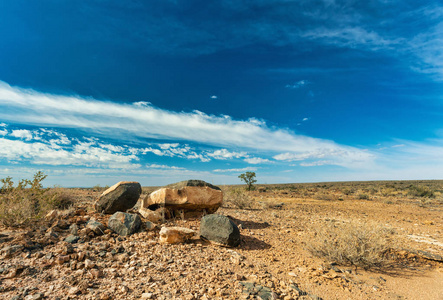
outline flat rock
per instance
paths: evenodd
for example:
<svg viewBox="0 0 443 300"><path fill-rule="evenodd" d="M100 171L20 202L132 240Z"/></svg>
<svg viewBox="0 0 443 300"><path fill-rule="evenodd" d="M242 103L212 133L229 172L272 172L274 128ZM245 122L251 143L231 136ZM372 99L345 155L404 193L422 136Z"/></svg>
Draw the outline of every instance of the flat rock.
<svg viewBox="0 0 443 300"><path fill-rule="evenodd" d="M24 249L24 246L22 245L13 245L2 248L0 251L0 255L3 259L5 258L9 258L16 255Z"/></svg>
<svg viewBox="0 0 443 300"><path fill-rule="evenodd" d="M197 211L201 211L205 210L210 213L214 212L221 206L223 199L223 193L220 188L201 180L188 180L166 186L153 192L143 199L141 205L140 214L144 210L149 209L154 210L159 207L164 207L170 210Z"/></svg>
<svg viewBox="0 0 443 300"><path fill-rule="evenodd" d="M155 211L148 209L150 208L145 208L141 207L139 210L139 213L145 218L149 221L157 224L162 222L163 220L163 216L159 213Z"/></svg>
<svg viewBox="0 0 443 300"><path fill-rule="evenodd" d="M103 235L106 228L103 224L97 221L92 219L91 221L90 219L86 225L86 228L88 228L92 230L96 235Z"/></svg>
<svg viewBox="0 0 443 300"><path fill-rule="evenodd" d="M141 223L141 219L138 215L121 212L115 212L110 218L108 222L108 227L118 234L124 236L130 235L138 231L140 227Z"/></svg>
<svg viewBox="0 0 443 300"><path fill-rule="evenodd" d="M159 242L162 243L174 244L178 243L182 243L189 239L195 235L195 231L194 230L182 227L163 227L160 231L160 235Z"/></svg>
<svg viewBox="0 0 443 300"><path fill-rule="evenodd" d="M210 214L212 215L207 215L202 218L200 228L200 235L202 238L223 246L234 247L240 245L240 233L238 228L232 220L225 216L214 214Z"/></svg>
<svg viewBox="0 0 443 300"><path fill-rule="evenodd" d="M140 196L142 191L140 183L134 182L121 181L104 191L94 205L97 212L108 214L112 214L118 211L125 211L133 207L137 202Z"/></svg>

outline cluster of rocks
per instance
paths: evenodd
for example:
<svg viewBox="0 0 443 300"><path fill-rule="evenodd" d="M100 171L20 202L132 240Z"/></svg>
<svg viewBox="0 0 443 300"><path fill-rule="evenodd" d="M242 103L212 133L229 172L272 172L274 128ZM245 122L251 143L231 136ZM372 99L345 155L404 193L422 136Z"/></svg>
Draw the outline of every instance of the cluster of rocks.
<svg viewBox="0 0 443 300"><path fill-rule="evenodd" d="M147 220L146 227L151 229L155 228L155 224L159 224L165 219L180 216L184 218L190 215L211 213L215 212L222 205L223 197L222 189L200 180L189 180L173 184L155 191L144 198L138 211L141 216ZM94 205L96 211L105 214L112 214L108 221L107 227L120 235L126 236L137 232L143 222L138 214L125 213L126 211L133 208L138 201L142 192L141 185L137 182L130 182L124 181L116 184L103 192ZM240 242L240 232L236 225L227 216L208 214L202 218L200 233L201 238L223 246L236 247ZM163 227L160 232L160 243L181 243L195 236L196 232L192 229L180 227ZM107 229L99 222L93 220L86 225L97 234L103 233ZM69 241L77 241L73 236Z"/></svg>

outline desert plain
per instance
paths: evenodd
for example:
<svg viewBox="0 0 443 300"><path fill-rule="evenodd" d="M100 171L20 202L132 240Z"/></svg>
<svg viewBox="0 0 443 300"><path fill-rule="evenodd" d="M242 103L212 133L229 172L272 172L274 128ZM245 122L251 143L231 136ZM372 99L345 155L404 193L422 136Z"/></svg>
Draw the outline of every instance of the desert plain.
<svg viewBox="0 0 443 300"><path fill-rule="evenodd" d="M87 189L60 189L69 199L70 205L51 216L12 226L0 225L0 299L294 299L443 299L443 181L376 181L371 182L353 182L257 185L253 191L247 191L244 186L218 186L224 191L224 204L215 212L230 218L240 228L241 240L239 247L230 248L217 246L199 237L200 217L175 217L151 226L142 218L142 227L138 232L128 236L120 236L109 229L98 235L84 229L91 218L106 225L110 216L94 212L93 205L104 189L99 187ZM159 232L162 227L180 226L195 230L196 235L185 242L177 244L159 243ZM74 242L65 240L75 230L81 232L79 240ZM142 199L157 187L143 187ZM137 206L128 212L137 213Z"/></svg>

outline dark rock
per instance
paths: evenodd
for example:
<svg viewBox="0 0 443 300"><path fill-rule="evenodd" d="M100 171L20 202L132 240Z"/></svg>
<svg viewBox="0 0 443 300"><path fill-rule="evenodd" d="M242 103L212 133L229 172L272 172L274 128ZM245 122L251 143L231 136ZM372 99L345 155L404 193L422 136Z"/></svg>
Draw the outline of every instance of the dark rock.
<svg viewBox="0 0 443 300"><path fill-rule="evenodd" d="M240 233L238 228L232 220L225 216L221 215L211 214L203 217L201 221L200 231L200 235L202 238L221 245L230 247L234 247L240 245Z"/></svg>
<svg viewBox="0 0 443 300"><path fill-rule="evenodd" d="M108 227L118 234L124 236L130 235L138 231L140 227L141 223L141 219L139 215L120 212L115 212L111 217L108 222Z"/></svg>
<svg viewBox="0 0 443 300"><path fill-rule="evenodd" d="M65 241L72 244L72 243L76 243L80 238L79 236L73 235L71 234L67 236L64 240Z"/></svg>
<svg viewBox="0 0 443 300"><path fill-rule="evenodd" d="M95 204L95 208L97 212L108 214L112 214L119 211L125 211L135 206L139 198L142 191L140 183L136 182L124 182L124 181L116 184L105 191L101 195Z"/></svg>
<svg viewBox="0 0 443 300"><path fill-rule="evenodd" d="M213 185L202 180L187 180L183 181L172 184L166 186L167 188L176 189L181 189L185 187L208 187L217 190L222 190L218 187Z"/></svg>

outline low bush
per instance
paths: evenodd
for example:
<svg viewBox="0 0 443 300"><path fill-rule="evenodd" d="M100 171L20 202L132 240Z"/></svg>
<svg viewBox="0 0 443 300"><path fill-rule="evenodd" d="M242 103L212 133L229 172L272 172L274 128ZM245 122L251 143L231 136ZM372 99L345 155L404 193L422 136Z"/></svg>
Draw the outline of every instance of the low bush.
<svg viewBox="0 0 443 300"><path fill-rule="evenodd" d="M359 200L369 200L370 199L368 195L366 194L359 194L358 197Z"/></svg>
<svg viewBox="0 0 443 300"><path fill-rule="evenodd" d="M25 179L20 180L15 187L11 177L0 179L0 181L3 185L0 190L0 223L6 226L16 226L25 225L31 221L37 220L44 216L50 209L65 209L72 205L74 200L67 190L59 188L50 189L44 188L41 183L47 176L40 171L34 175L33 180Z"/></svg>
<svg viewBox="0 0 443 300"><path fill-rule="evenodd" d="M390 247L390 238L392 231L379 225L365 222L355 222L345 223L328 221L324 226L312 228L315 236L311 239L307 245L307 249L313 254L320 257L324 257L339 264L346 265L351 265L366 269L376 267L383 267L387 262L386 255Z"/></svg>
<svg viewBox="0 0 443 300"><path fill-rule="evenodd" d="M412 185L408 190L408 196L412 197L427 198L434 198L435 196L434 192L428 187L426 186L418 186Z"/></svg>

